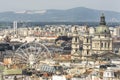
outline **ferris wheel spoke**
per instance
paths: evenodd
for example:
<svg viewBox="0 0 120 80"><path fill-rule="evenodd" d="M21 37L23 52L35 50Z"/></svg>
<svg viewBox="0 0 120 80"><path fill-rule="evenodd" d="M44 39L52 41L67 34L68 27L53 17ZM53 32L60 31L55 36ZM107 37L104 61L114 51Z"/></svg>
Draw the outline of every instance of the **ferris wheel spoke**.
<svg viewBox="0 0 120 80"><path fill-rule="evenodd" d="M32 50L30 46L26 51L27 54L30 55Z"/></svg>
<svg viewBox="0 0 120 80"><path fill-rule="evenodd" d="M22 57L19 55L15 55L15 57L16 59L27 60L27 58Z"/></svg>
<svg viewBox="0 0 120 80"><path fill-rule="evenodd" d="M27 63L27 61L26 60L18 59L18 58L14 60L13 63L19 63L24 62L22 63Z"/></svg>
<svg viewBox="0 0 120 80"><path fill-rule="evenodd" d="M36 46L34 49L34 54L38 54L37 53L38 50Z"/></svg>
<svg viewBox="0 0 120 80"><path fill-rule="evenodd" d="M17 57L15 60L27 61L27 59L24 59L20 57Z"/></svg>
<svg viewBox="0 0 120 80"><path fill-rule="evenodd" d="M40 55L43 55L43 52L46 52L43 50L44 51L38 53L40 54L35 58L44 57Z"/></svg>
<svg viewBox="0 0 120 80"><path fill-rule="evenodd" d="M25 57L28 58L28 56L24 50L22 49L20 49Z"/></svg>
<svg viewBox="0 0 120 80"><path fill-rule="evenodd" d="M44 52L42 52L41 55L40 55L36 58L41 60L42 58L42 60L48 58L47 55L46 56Z"/></svg>
<svg viewBox="0 0 120 80"><path fill-rule="evenodd" d="M43 48L38 48L38 51L35 53L37 54L41 53L42 49Z"/></svg>
<svg viewBox="0 0 120 80"><path fill-rule="evenodd" d="M41 64L40 63L40 60L36 60L35 63L37 65Z"/></svg>
<svg viewBox="0 0 120 80"><path fill-rule="evenodd" d="M23 50L25 50L25 53L28 58L29 55L28 48Z"/></svg>
<svg viewBox="0 0 120 80"><path fill-rule="evenodd" d="M40 54L40 55L35 58L39 60L41 59L44 59L44 54Z"/></svg>
<svg viewBox="0 0 120 80"><path fill-rule="evenodd" d="M24 46L26 46L27 49L30 45L28 44Z"/></svg>
<svg viewBox="0 0 120 80"><path fill-rule="evenodd" d="M34 53L32 54L36 54L36 42L33 46Z"/></svg>
<svg viewBox="0 0 120 80"><path fill-rule="evenodd" d="M15 55L19 58L20 56L22 59L27 59L26 57L23 56L24 56L18 53L18 54ZM19 57L18 56L19 56Z"/></svg>
<svg viewBox="0 0 120 80"><path fill-rule="evenodd" d="M16 59L15 63L20 62L27 63L27 61L26 60Z"/></svg>

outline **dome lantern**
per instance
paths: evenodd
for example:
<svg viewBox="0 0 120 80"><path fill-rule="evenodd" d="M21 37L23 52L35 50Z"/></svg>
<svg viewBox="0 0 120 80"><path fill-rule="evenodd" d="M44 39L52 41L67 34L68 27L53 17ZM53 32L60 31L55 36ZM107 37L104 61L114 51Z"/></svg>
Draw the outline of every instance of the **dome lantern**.
<svg viewBox="0 0 120 80"><path fill-rule="evenodd" d="M100 18L100 25L106 25L105 17L103 13L102 12L102 16Z"/></svg>
<svg viewBox="0 0 120 80"><path fill-rule="evenodd" d="M106 24L105 17L103 13L102 16L100 18L100 24L97 28L96 26L96 32L95 30L96 35L103 35L101 34L105 35L108 34L106 35L110 35L110 31L109 28Z"/></svg>

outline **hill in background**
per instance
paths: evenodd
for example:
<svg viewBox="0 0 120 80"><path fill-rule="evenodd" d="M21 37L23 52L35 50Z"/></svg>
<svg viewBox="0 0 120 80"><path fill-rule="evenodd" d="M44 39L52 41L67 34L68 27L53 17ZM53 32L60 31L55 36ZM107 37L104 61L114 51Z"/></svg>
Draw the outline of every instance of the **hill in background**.
<svg viewBox="0 0 120 80"><path fill-rule="evenodd" d="M11 21L9 22L16 21L23 21L38 22L98 22L99 20L100 15L103 13L104 13L106 17L106 21L109 22L120 22L120 14L119 12L109 11L98 10L92 9L81 7L76 7L78 8L74 8L66 10L31 10L19 12L1 12L0 15L0 21Z"/></svg>

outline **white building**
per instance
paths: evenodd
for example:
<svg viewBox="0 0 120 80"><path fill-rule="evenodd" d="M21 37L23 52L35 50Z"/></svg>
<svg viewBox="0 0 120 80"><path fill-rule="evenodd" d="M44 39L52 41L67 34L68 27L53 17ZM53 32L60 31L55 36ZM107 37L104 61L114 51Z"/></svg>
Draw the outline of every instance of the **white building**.
<svg viewBox="0 0 120 80"><path fill-rule="evenodd" d="M113 33L114 36L120 37L120 26L118 26L114 28L114 32Z"/></svg>
<svg viewBox="0 0 120 80"><path fill-rule="evenodd" d="M103 80L114 80L115 76L114 71L109 68L105 71L104 70L103 76Z"/></svg>
<svg viewBox="0 0 120 80"><path fill-rule="evenodd" d="M65 76L61 75L62 76L57 75L53 75L52 78L52 80L66 80Z"/></svg>

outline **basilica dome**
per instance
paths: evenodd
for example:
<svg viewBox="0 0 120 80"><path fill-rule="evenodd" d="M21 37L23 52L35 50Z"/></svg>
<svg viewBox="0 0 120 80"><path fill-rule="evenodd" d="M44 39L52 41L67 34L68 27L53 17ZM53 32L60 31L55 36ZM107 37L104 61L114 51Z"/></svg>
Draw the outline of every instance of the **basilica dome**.
<svg viewBox="0 0 120 80"><path fill-rule="evenodd" d="M108 26L104 25L101 25L97 27L95 33L98 34L110 34L110 31Z"/></svg>
<svg viewBox="0 0 120 80"><path fill-rule="evenodd" d="M102 16L100 18L100 24L97 28L96 26L95 33L96 34L110 34L110 31L108 26L106 26L105 17L103 13Z"/></svg>

